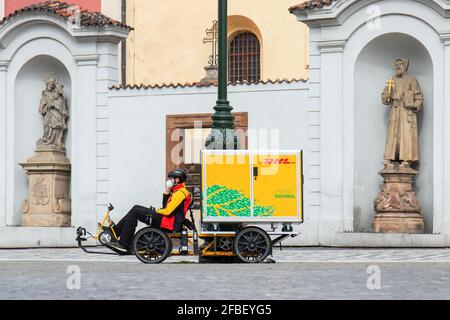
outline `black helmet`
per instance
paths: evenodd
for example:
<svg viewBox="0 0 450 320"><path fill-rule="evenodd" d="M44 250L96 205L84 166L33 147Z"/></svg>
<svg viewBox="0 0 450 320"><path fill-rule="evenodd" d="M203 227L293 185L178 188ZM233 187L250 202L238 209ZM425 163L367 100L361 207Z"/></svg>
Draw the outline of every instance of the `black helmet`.
<svg viewBox="0 0 450 320"><path fill-rule="evenodd" d="M180 180L180 182L185 182L187 178L187 174L186 174L185 170L181 169L176 169L174 170L169 172L168 177L171 178L179 178Z"/></svg>

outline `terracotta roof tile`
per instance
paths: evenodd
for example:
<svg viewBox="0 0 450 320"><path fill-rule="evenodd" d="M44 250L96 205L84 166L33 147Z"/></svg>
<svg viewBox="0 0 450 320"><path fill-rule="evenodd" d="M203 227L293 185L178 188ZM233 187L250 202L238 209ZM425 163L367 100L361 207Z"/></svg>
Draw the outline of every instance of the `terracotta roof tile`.
<svg viewBox="0 0 450 320"><path fill-rule="evenodd" d="M30 12L43 12L58 16L68 20L73 14L72 5L62 1L52 0L50 1L44 1L30 5L17 10L0 20L0 25L4 24L5 22L18 15ZM80 11L80 21L81 27L99 27L114 26L128 30L133 30L133 28L118 21L104 15L99 12L93 12L82 9ZM75 18L73 23L76 23Z"/></svg>
<svg viewBox="0 0 450 320"><path fill-rule="evenodd" d="M149 85L141 84L112 85L109 89L119 90L122 89L149 89L176 88L209 87L218 85L215 83L207 83L195 82L193 83L187 83L183 84L179 83L175 84L174 83L166 84L167 83ZM274 80L267 80L263 81L263 80L256 82L245 82L247 81L242 82L232 83L230 81L229 85L234 86L246 84L246 85L259 84L264 84L262 85L271 84L293 83L300 82L305 82L308 80L302 79L290 79L292 80L284 79L278 79Z"/></svg>
<svg viewBox="0 0 450 320"><path fill-rule="evenodd" d="M294 11L299 11L312 10L316 8L321 8L325 5L331 5L333 1L337 1L335 0L308 0L297 5L290 7L289 10L290 13L294 13Z"/></svg>

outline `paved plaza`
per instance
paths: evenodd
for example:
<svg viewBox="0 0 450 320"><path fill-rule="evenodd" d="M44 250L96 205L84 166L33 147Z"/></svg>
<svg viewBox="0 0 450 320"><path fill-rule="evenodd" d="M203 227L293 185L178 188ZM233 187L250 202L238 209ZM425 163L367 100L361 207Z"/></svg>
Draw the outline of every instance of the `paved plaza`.
<svg viewBox="0 0 450 320"><path fill-rule="evenodd" d="M276 262L253 265L245 264L198 264L196 257L172 257L159 265L144 265L133 256L123 256L87 254L78 249L40 249L0 250L0 299L195 299L213 300L284 299L450 299L450 249L351 249L329 248L286 248L281 251L275 249L273 257Z"/></svg>

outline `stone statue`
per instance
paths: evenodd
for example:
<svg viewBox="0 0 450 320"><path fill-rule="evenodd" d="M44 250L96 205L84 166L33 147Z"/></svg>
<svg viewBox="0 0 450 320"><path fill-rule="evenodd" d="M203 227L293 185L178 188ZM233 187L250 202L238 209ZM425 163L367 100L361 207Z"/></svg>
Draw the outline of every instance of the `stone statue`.
<svg viewBox="0 0 450 320"><path fill-rule="evenodd" d="M395 69L396 75L390 78L382 94L382 103L391 107L389 118L387 138L384 157L384 162L387 167L393 167L393 162L401 162L401 167L409 167L411 162L419 160L418 132L417 125L417 117L416 113L420 111L423 105L423 95L418 80L407 73L409 66L409 59L397 59L395 62Z"/></svg>
<svg viewBox="0 0 450 320"><path fill-rule="evenodd" d="M37 141L35 155L20 163L28 175L28 196L22 204L22 226L29 227L69 227L71 223L71 204L70 195L71 165L70 160L65 156L64 136L67 126L68 110L65 102L63 85L58 84L57 77L50 73L45 75L45 89L43 90L39 106L39 112L43 117L43 136Z"/></svg>
<svg viewBox="0 0 450 320"><path fill-rule="evenodd" d="M374 232L409 233L424 233L425 228L420 205L413 187L413 181L418 172L411 167L411 163L419 160L418 132L417 123L417 113L423 107L423 95L419 84L416 78L407 74L409 63L408 59L396 59L395 64L396 75L390 78L382 94L382 103L391 107L389 117L388 130L384 156L384 169L378 173L383 177L384 182L374 202L375 215L372 224Z"/></svg>
<svg viewBox="0 0 450 320"><path fill-rule="evenodd" d="M37 145L38 149L47 148L59 150L65 150L64 141L64 135L67 125L68 112L65 101L63 85L58 84L56 79L53 77L49 77L45 82L45 90L43 91L39 107L39 112L44 116L43 121L44 130L43 131L43 136L38 140Z"/></svg>

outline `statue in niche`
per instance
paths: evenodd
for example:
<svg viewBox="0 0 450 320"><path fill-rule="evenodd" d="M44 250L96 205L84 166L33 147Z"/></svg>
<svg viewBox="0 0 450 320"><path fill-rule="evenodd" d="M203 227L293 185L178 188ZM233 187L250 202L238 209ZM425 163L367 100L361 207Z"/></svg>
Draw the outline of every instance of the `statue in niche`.
<svg viewBox="0 0 450 320"><path fill-rule="evenodd" d="M70 196L71 164L65 153L64 137L67 129L68 110L65 101L63 85L59 84L54 74L48 73L44 77L45 87L42 93L38 110L43 117L43 133L41 138L37 141L34 155L19 164L23 167L28 176L28 196L22 204L22 226L29 227L69 227L71 223L71 203Z"/></svg>
<svg viewBox="0 0 450 320"><path fill-rule="evenodd" d="M382 94L382 103L391 107L389 118L387 139L384 156L384 163L386 168L390 169L394 167L394 163L400 163L400 167L409 168L412 162L419 161L418 130L417 125L417 114L421 109L423 105L423 95L418 80L414 77L408 74L409 63L409 59L395 59L395 69L396 75L390 78Z"/></svg>
<svg viewBox="0 0 450 320"><path fill-rule="evenodd" d="M425 228L420 205L413 187L413 181L418 172L410 167L413 162L419 161L417 114L423 106L423 95L418 80L407 73L409 66L409 59L395 59L395 75L390 78L382 94L382 103L390 107L387 138L384 156L384 162L385 168L378 173L383 177L384 182L374 202L375 215L372 222L373 232L410 233L424 233Z"/></svg>
<svg viewBox="0 0 450 320"><path fill-rule="evenodd" d="M64 96L64 87L58 83L55 76L48 76L45 82L45 88L42 95L39 107L39 113L43 115L43 136L37 142L38 149L46 149L46 148L64 151L65 150L64 141L64 134L67 128L67 124L68 112Z"/></svg>

